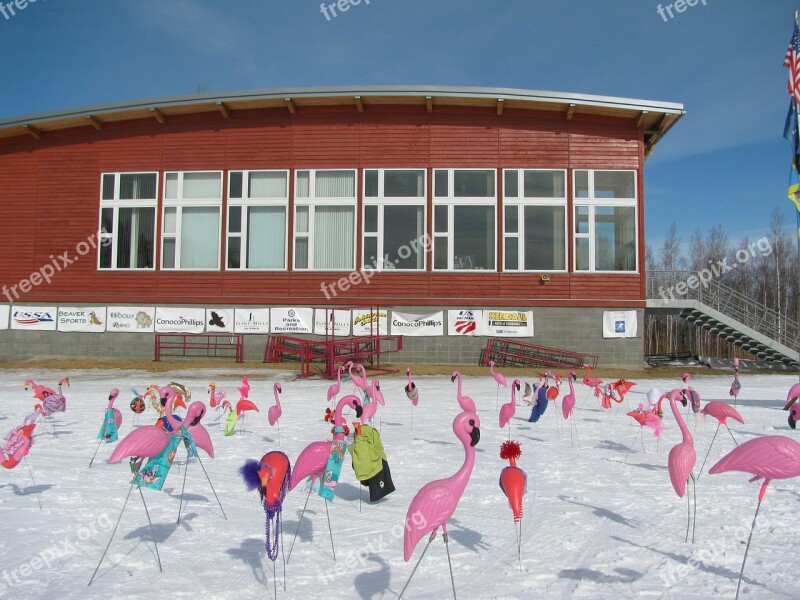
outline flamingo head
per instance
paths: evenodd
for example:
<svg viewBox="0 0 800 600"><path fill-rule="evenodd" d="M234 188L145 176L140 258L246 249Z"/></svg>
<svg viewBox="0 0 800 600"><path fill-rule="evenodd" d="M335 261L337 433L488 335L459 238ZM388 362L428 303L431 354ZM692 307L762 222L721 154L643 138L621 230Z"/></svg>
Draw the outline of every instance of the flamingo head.
<svg viewBox="0 0 800 600"><path fill-rule="evenodd" d="M410 376L411 373L411 369L409 368L406 369L407 376Z"/></svg>
<svg viewBox="0 0 800 600"><path fill-rule="evenodd" d="M796 429L796 424L800 419L800 405L794 405L790 411L788 418L788 424L792 429Z"/></svg>
<svg viewBox="0 0 800 600"><path fill-rule="evenodd" d="M206 413L206 408L204 403L200 401L196 401L191 403L187 411L187 414L185 420L190 427L197 426L205 415Z"/></svg>
<svg viewBox="0 0 800 600"><path fill-rule="evenodd" d="M70 385L70 381L68 377L65 377L60 380L58 384L59 386L60 387L65 384L68 388Z"/></svg>
<svg viewBox="0 0 800 600"><path fill-rule="evenodd" d="M108 399L111 401L115 400L118 396L119 394L119 389L117 388L113 388L110 392Z"/></svg>
<svg viewBox="0 0 800 600"><path fill-rule="evenodd" d="M208 389L208 393L213 394L215 391L216 386L215 382L211 382L209 385Z"/></svg>
<svg viewBox="0 0 800 600"><path fill-rule="evenodd" d="M519 391L521 388L521 383L519 379L515 379L512 384L517 391Z"/></svg>
<svg viewBox="0 0 800 600"><path fill-rule="evenodd" d="M495 362L492 360L490 360L488 364L489 367L492 368L495 366Z"/></svg>
<svg viewBox="0 0 800 600"><path fill-rule="evenodd" d="M575 381L577 380L577 376L574 370L572 370L569 376L573 379L571 380Z"/></svg>
<svg viewBox="0 0 800 600"><path fill-rule="evenodd" d="M291 466L288 458L283 452L273 451L264 455L259 462L250 458L239 471L249 490L258 490L262 501L268 508L279 508L288 488L288 481L291 475Z"/></svg>
<svg viewBox="0 0 800 600"><path fill-rule="evenodd" d="M346 405L354 409L356 414L356 418L360 418L363 412L363 408L361 404L361 400L356 396L351 394L344 397L340 399L338 403L335 411L336 415L341 415L341 412Z"/></svg>
<svg viewBox="0 0 800 600"><path fill-rule="evenodd" d="M453 430L457 437L463 442L469 441L469 446L473 447L477 445L480 439L480 420L477 414L472 411L464 411L455 417L453 424Z"/></svg>
<svg viewBox="0 0 800 600"><path fill-rule="evenodd" d="M456 379L460 376L460 372L458 371L454 371L452 374L451 378L451 382L455 382Z"/></svg>
<svg viewBox="0 0 800 600"><path fill-rule="evenodd" d="M688 400L685 391L680 389L676 389L669 393L668 396L671 399L678 401L685 407L688 405Z"/></svg>
<svg viewBox="0 0 800 600"><path fill-rule="evenodd" d="M281 384L276 382L273 387L274 387L274 391L280 394L281 392L282 394L282 389Z"/></svg>
<svg viewBox="0 0 800 600"><path fill-rule="evenodd" d="M691 377L691 375L687 372L685 372L682 376L682 380L684 383L688 383Z"/></svg>

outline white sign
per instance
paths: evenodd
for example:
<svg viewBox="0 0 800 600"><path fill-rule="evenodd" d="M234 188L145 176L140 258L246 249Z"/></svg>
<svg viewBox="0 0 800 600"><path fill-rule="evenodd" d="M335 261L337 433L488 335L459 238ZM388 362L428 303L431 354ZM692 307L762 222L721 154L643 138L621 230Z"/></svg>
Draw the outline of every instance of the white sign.
<svg viewBox="0 0 800 600"><path fill-rule="evenodd" d="M205 310L202 308L190 308L156 307L155 331L159 333L193 333L195 334L204 333L205 329Z"/></svg>
<svg viewBox="0 0 800 600"><path fill-rule="evenodd" d="M0 305L0 330L7 330L9 327L10 305Z"/></svg>
<svg viewBox="0 0 800 600"><path fill-rule="evenodd" d="M349 336L352 322L352 315L350 310L336 309L315 309L314 334L319 335Z"/></svg>
<svg viewBox="0 0 800 600"><path fill-rule="evenodd" d="M443 312L441 311L435 313L422 315L416 314L404 313L393 311L391 321L392 325L391 330L393 335L416 336L439 336L444 335L444 325Z"/></svg>
<svg viewBox="0 0 800 600"><path fill-rule="evenodd" d="M13 330L38 330L55 331L57 324L57 307L53 306L47 307L24 306L24 307L13 306L10 311L10 328Z"/></svg>
<svg viewBox="0 0 800 600"><path fill-rule="evenodd" d="M635 310L629 311L604 311L603 316L603 338L635 338L637 334L637 315Z"/></svg>
<svg viewBox="0 0 800 600"><path fill-rule="evenodd" d="M149 333L154 332L155 307L122 307L114 306L107 309L107 318L106 331L114 332Z"/></svg>
<svg viewBox="0 0 800 600"><path fill-rule="evenodd" d="M480 336L482 329L482 310L464 309L466 310L448 310L448 334L452 336Z"/></svg>
<svg viewBox="0 0 800 600"><path fill-rule="evenodd" d="M206 331L210 333L233 333L234 329L234 309L223 309L215 308L206 310Z"/></svg>
<svg viewBox="0 0 800 600"><path fill-rule="evenodd" d="M106 307L60 307L58 314L58 321L57 330L63 332L104 332L106 329Z"/></svg>
<svg viewBox="0 0 800 600"><path fill-rule="evenodd" d="M352 311L352 329L353 336L388 335L388 310L372 310L356 309Z"/></svg>
<svg viewBox="0 0 800 600"><path fill-rule="evenodd" d="M283 334L308 334L312 333L313 319L313 308L290 308L271 308L271 332Z"/></svg>
<svg viewBox="0 0 800 600"><path fill-rule="evenodd" d="M494 310L488 309L483 311L483 335L488 336L511 337L533 337L534 333L533 318L533 311L516 311L505 309Z"/></svg>
<svg viewBox="0 0 800 600"><path fill-rule="evenodd" d="M234 332L238 334L268 334L270 325L270 308L240 309L236 308L234 312Z"/></svg>

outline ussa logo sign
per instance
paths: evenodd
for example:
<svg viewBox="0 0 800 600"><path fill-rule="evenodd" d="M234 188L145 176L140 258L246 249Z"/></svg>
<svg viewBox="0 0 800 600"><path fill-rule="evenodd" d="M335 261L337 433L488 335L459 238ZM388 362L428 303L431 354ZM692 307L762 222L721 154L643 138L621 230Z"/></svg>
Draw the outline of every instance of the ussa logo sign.
<svg viewBox="0 0 800 600"><path fill-rule="evenodd" d="M48 312L38 312L18 311L14 311L13 316L14 319L17 324L25 326L30 326L39 324L54 323L54 317Z"/></svg>
<svg viewBox="0 0 800 600"><path fill-rule="evenodd" d="M455 321L455 332L462 335L467 335L476 331L477 327L476 317L473 311L460 311Z"/></svg>

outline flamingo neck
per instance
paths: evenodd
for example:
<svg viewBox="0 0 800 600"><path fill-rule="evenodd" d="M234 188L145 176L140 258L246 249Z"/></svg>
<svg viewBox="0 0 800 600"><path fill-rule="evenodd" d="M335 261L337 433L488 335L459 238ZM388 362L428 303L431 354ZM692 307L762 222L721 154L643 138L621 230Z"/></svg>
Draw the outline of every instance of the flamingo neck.
<svg viewBox="0 0 800 600"><path fill-rule="evenodd" d="M677 402L670 394L669 400L671 409L681 431L683 438L683 442L692 442L693 439L677 407Z"/></svg>
<svg viewBox="0 0 800 600"><path fill-rule="evenodd" d="M280 403L279 394L277 390L278 389L274 389L274 395L276 403L277 406L280 407Z"/></svg>
<svg viewBox="0 0 800 600"><path fill-rule="evenodd" d="M177 420L174 416L172 412L172 406L174 398L174 394L171 394L168 398L165 407L165 415L168 422L174 431L179 430L181 426L181 422Z"/></svg>
<svg viewBox="0 0 800 600"><path fill-rule="evenodd" d="M460 372L457 376L457 395L460 399L462 396L462 378Z"/></svg>
<svg viewBox="0 0 800 600"><path fill-rule="evenodd" d="M570 390L570 394L574 395L574 391L573 380L571 376L569 377L568 378L568 385Z"/></svg>
<svg viewBox="0 0 800 600"><path fill-rule="evenodd" d="M475 457L475 449L462 439L462 444L464 444L465 454L465 459L463 464L459 470L449 479L455 483L456 483L462 492L465 488L468 482L474 467Z"/></svg>

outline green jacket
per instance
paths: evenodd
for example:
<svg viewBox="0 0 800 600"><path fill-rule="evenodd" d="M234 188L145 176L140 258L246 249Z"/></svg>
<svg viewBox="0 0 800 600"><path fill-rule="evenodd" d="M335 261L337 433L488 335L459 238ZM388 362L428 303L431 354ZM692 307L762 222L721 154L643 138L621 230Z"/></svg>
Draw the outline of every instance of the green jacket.
<svg viewBox="0 0 800 600"><path fill-rule="evenodd" d="M347 449L351 455L353 468L357 479L363 481L370 479L379 473L383 467L382 461L387 459L379 432L369 425L361 425L362 436L354 435L354 443Z"/></svg>

